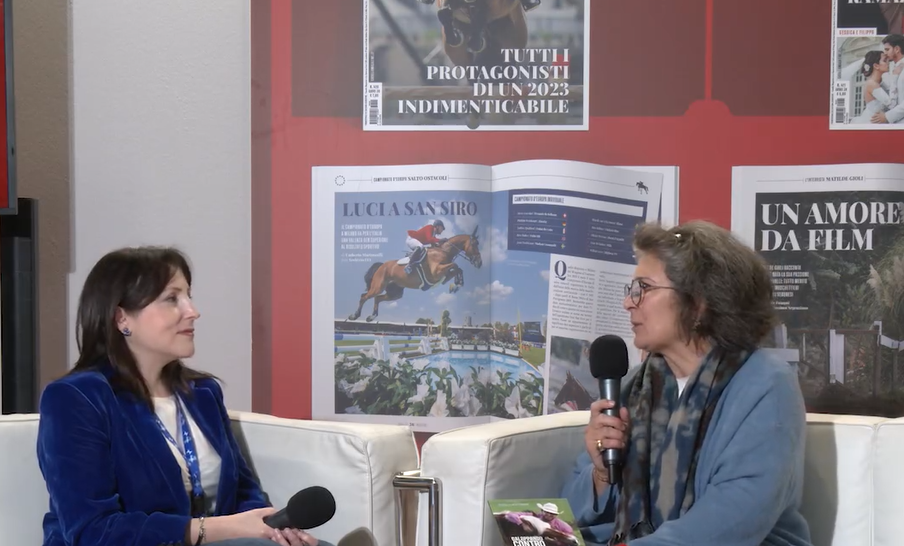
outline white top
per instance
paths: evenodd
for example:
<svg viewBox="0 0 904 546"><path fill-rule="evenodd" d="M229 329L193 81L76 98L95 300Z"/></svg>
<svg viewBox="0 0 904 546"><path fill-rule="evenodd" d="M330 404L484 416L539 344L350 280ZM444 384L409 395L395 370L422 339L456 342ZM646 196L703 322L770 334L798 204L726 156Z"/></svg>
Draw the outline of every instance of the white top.
<svg viewBox="0 0 904 546"><path fill-rule="evenodd" d="M689 378L689 376L688 376L680 378L676 378L677 383L678 387L678 397L680 398L686 385L687 385Z"/></svg>
<svg viewBox="0 0 904 546"><path fill-rule="evenodd" d="M207 513L214 513L221 466L221 458L208 441L189 412L183 407L183 411L189 424L199 464L201 483L205 496ZM178 422L176 410L176 396L168 397L154 397L153 401L156 414L175 440L180 443L178 448L167 440L171 451L182 471L183 483L187 493L191 497L192 488L187 466L180 450L181 446L181 432Z"/></svg>

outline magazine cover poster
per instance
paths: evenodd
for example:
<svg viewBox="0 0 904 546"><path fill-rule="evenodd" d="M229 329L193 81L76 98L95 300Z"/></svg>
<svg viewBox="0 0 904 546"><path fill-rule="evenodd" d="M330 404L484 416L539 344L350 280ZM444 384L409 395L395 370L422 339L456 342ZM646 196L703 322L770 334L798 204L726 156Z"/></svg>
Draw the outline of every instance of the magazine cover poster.
<svg viewBox="0 0 904 546"><path fill-rule="evenodd" d="M536 499L509 499L488 501L490 510L503 538L503 544L510 546L584 546L585 543L576 523L576 519L566 499L560 498L551 499L540 498Z"/></svg>
<svg viewBox="0 0 904 546"><path fill-rule="evenodd" d="M364 53L363 126L365 130L587 130L589 114L587 86L589 65L589 0L360 0L364 2Z"/></svg>
<svg viewBox="0 0 904 546"><path fill-rule="evenodd" d="M776 334L778 347L795 350L804 394L813 397L828 384L842 384L851 392L868 393L873 391L875 380L890 383L893 377L882 378L884 372L893 373L899 340L904 338L904 233L904 191L818 191L794 193L757 193L754 246L768 262L773 278L775 304L781 323Z"/></svg>
<svg viewBox="0 0 904 546"><path fill-rule="evenodd" d="M483 256L492 246L486 241L490 220L490 194L485 192L456 191L335 193L335 309L338 317L335 322L335 414L391 415L425 417L473 417L487 414L493 403L477 388L484 376L509 364L492 361L487 351L492 334L489 313L489 294L479 289L490 284L489 260ZM520 376L518 365L504 371ZM449 244L432 247L441 240Z"/></svg>
<svg viewBox="0 0 904 546"><path fill-rule="evenodd" d="M904 130L904 2L864 2L860 0L835 0L834 13L832 63L830 129Z"/></svg>

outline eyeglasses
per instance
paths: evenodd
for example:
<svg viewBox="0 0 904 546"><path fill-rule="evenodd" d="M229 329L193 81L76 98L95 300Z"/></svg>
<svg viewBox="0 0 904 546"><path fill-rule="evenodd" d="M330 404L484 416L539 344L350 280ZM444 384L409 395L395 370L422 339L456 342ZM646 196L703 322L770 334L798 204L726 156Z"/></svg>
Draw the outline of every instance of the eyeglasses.
<svg viewBox="0 0 904 546"><path fill-rule="evenodd" d="M634 279L631 283L625 286L625 297L629 297L635 306L639 306L641 303L646 292L657 289L666 289L675 290L674 287L655 285L650 284L639 279Z"/></svg>

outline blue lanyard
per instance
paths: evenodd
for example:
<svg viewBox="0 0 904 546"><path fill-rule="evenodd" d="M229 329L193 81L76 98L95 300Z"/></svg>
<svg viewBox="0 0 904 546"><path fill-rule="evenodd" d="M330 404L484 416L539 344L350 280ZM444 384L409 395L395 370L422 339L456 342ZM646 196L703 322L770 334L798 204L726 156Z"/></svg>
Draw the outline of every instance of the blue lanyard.
<svg viewBox="0 0 904 546"><path fill-rule="evenodd" d="M204 492L201 484L199 463L191 431L183 410L180 397L176 396L176 410L178 423L181 430L182 446L179 445L156 414L155 419L163 435L180 453L183 457L187 467L192 489L191 508L193 516L204 515Z"/></svg>

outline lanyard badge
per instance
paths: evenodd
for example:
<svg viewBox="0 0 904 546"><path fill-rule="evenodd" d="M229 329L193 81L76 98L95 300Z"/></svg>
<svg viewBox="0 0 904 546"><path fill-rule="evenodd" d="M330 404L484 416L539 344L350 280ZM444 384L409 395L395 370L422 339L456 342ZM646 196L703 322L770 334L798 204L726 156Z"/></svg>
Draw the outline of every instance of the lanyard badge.
<svg viewBox="0 0 904 546"><path fill-rule="evenodd" d="M199 463L190 427L186 418L180 398L176 395L176 405L177 421L180 429L181 445L176 441L156 414L155 415L157 424L167 441L173 445L182 456L186 464L192 489L190 497L191 511L193 517L205 515L205 495L201 484Z"/></svg>

